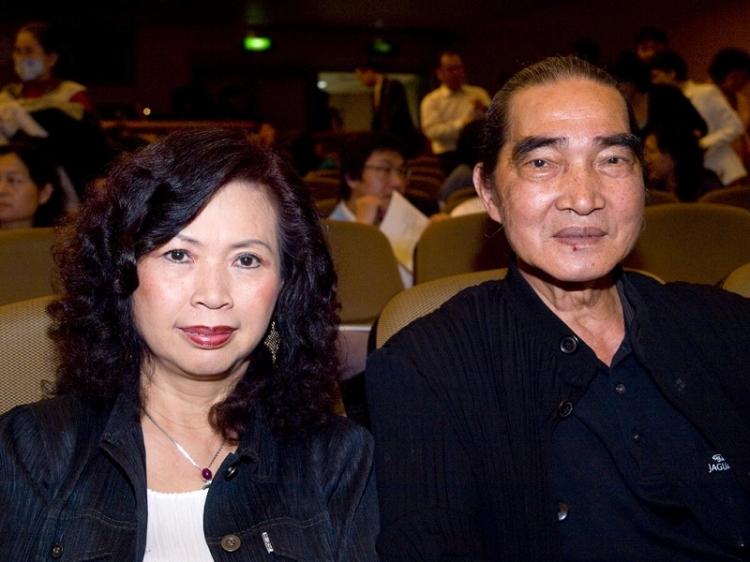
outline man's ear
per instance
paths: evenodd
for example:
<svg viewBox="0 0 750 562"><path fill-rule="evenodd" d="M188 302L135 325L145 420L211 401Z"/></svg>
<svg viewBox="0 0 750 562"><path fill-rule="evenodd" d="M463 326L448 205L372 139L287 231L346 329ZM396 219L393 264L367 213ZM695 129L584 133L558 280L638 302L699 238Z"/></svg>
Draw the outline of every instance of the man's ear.
<svg viewBox="0 0 750 562"><path fill-rule="evenodd" d="M473 172L473 183L478 196L482 201L490 217L495 221L501 224L503 223L502 213L497 192L493 183L485 180L482 162L475 165Z"/></svg>

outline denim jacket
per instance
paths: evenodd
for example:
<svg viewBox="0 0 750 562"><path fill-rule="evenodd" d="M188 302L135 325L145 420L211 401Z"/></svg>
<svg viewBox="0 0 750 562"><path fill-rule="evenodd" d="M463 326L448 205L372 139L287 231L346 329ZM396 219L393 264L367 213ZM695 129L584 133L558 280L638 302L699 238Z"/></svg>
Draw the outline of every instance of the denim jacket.
<svg viewBox="0 0 750 562"><path fill-rule="evenodd" d="M146 543L147 513L145 457L143 438L134 401L121 395L110 411L99 410L73 397L67 396L16 408L0 418L0 559L18 561L142 560ZM373 452L372 438L365 430L342 418L302 438L277 439L272 435L261 408L254 409L251 427L242 437L236 452L227 456L217 472L206 499L204 515L205 538L215 561L307 560L376 561L374 543L378 530L377 502L371 465Z"/></svg>

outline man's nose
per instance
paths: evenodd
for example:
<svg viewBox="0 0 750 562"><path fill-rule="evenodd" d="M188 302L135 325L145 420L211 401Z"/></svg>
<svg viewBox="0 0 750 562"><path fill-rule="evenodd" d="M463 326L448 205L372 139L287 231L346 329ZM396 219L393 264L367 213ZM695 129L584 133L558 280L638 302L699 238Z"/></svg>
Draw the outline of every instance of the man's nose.
<svg viewBox="0 0 750 562"><path fill-rule="evenodd" d="M587 215L604 206L604 199L602 195L602 180L592 165L582 164L570 165L561 178L563 184L561 194L558 200L558 207L562 210L571 210L580 215Z"/></svg>

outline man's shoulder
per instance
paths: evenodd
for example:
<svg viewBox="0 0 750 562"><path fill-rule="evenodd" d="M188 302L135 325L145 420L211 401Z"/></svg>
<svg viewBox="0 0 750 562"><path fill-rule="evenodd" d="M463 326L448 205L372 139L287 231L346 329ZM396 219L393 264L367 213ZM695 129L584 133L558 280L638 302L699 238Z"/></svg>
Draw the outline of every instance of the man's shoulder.
<svg viewBox="0 0 750 562"><path fill-rule="evenodd" d="M431 348L443 341L454 343L458 334L466 334L473 329L485 331L490 328L485 323L487 314L494 316L500 306L504 283L502 280L492 280L464 289L446 301L441 306L407 325L387 342L386 346L391 349L408 349L420 354L422 350Z"/></svg>
<svg viewBox="0 0 750 562"><path fill-rule="evenodd" d="M447 96L447 89L441 86L427 93L422 100L422 104L428 103L432 103L443 98Z"/></svg>

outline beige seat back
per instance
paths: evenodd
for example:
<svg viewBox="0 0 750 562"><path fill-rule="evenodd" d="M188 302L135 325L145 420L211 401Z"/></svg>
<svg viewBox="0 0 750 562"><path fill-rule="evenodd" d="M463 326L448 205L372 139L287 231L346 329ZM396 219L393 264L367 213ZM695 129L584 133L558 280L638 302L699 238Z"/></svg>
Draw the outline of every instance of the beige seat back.
<svg viewBox="0 0 750 562"><path fill-rule="evenodd" d="M750 212L740 208L722 205L699 203L680 203L650 206L645 209L645 227L634 249L623 263L627 267L648 271L667 281L683 281L710 284L718 284L733 270L745 263L750 262Z"/></svg>
<svg viewBox="0 0 750 562"><path fill-rule="evenodd" d="M404 289L397 262L387 238L378 228L368 225L342 221L324 220L323 222L338 278L338 296L342 306L340 313L342 324L372 324L389 298Z"/></svg>
<svg viewBox="0 0 750 562"><path fill-rule="evenodd" d="M486 213L480 213L451 218L430 224L417 242L414 259L414 283L418 284L443 277L465 273L506 267L510 264L511 250L504 233L499 225L490 219Z"/></svg>
<svg viewBox="0 0 750 562"><path fill-rule="evenodd" d="M55 268L51 252L51 247L54 240L54 228L30 228L21 229L0 230L0 304L15 302L39 296L48 295L54 293L53 282Z"/></svg>
<svg viewBox="0 0 750 562"><path fill-rule="evenodd" d="M750 298L750 262L734 270L723 282L722 287L726 290L731 291L746 297Z"/></svg>
<svg viewBox="0 0 750 562"><path fill-rule="evenodd" d="M52 322L45 309L53 298L50 295L0 306L0 414L17 405L33 402L42 398L42 381L53 381L55 376L57 360L52 340L47 335Z"/></svg>
<svg viewBox="0 0 750 562"><path fill-rule="evenodd" d="M454 275L423 283L407 289L393 297L385 306L378 320L376 338L376 345L379 349L391 336L413 321L437 309L445 302L462 290L488 280L504 278L508 269L495 269L491 270Z"/></svg>
<svg viewBox="0 0 750 562"><path fill-rule="evenodd" d="M710 191L703 195L698 202L705 203L725 204L740 207L750 211L750 186L738 186L722 188Z"/></svg>

